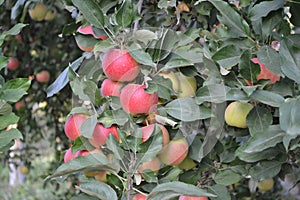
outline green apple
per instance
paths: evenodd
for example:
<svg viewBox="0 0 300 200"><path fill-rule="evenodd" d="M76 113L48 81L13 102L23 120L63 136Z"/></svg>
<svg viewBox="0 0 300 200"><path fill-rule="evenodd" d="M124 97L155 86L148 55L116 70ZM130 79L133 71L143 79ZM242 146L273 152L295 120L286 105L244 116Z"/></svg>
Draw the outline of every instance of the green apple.
<svg viewBox="0 0 300 200"><path fill-rule="evenodd" d="M193 169L196 165L196 164L190 157L186 157L178 166L178 168L184 170L182 169L188 170Z"/></svg>
<svg viewBox="0 0 300 200"><path fill-rule="evenodd" d="M246 120L247 116L253 107L253 105L249 103L244 103L236 101L231 103L227 106L227 107L225 111L225 121L228 125L240 128L247 128Z"/></svg>
<svg viewBox="0 0 300 200"><path fill-rule="evenodd" d="M162 72L160 73L159 74L159 75L167 79L170 79L172 83L172 87L175 92L179 92L180 85L178 76L175 73L171 72Z"/></svg>
<svg viewBox="0 0 300 200"><path fill-rule="evenodd" d="M274 181L271 177L270 179L265 179L259 182L258 185L258 189L261 191L268 191L272 189L274 185Z"/></svg>
<svg viewBox="0 0 300 200"><path fill-rule="evenodd" d="M186 76L181 73L179 73L177 74L179 81L180 85L178 93L178 98L182 98L195 96L195 94L197 87L197 83L195 77L190 76Z"/></svg>
<svg viewBox="0 0 300 200"><path fill-rule="evenodd" d="M32 8L28 11L30 16L32 20L38 21L42 21L46 15L47 11L47 10L46 6L42 3L36 3L33 8Z"/></svg>

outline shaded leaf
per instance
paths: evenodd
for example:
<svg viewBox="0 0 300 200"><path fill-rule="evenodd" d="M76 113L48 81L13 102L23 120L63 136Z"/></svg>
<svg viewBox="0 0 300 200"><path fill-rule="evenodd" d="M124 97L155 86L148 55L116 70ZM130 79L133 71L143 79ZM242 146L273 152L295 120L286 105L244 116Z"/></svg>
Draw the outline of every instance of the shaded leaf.
<svg viewBox="0 0 300 200"><path fill-rule="evenodd" d="M229 46L226 46L217 51L212 57L213 60L219 63L219 65L226 69L229 69L234 66L238 64L240 60L242 53L241 48L240 50L237 46L231 45L227 45Z"/></svg>
<svg viewBox="0 0 300 200"><path fill-rule="evenodd" d="M260 131L266 130L273 121L273 118L272 113L266 108L257 106L253 108L247 116L247 125L250 131L250 134L253 136L262 132Z"/></svg>
<svg viewBox="0 0 300 200"><path fill-rule="evenodd" d="M281 68L281 64L280 55L272 48L268 46L264 46L258 50L257 55L258 58L260 62L266 66L267 68L273 72L278 75L282 75Z"/></svg>
<svg viewBox="0 0 300 200"><path fill-rule="evenodd" d="M280 107L283 102L284 102L284 98L280 95L269 91L263 90L257 90L251 95L251 99L252 98L262 103L275 107Z"/></svg>
<svg viewBox="0 0 300 200"><path fill-rule="evenodd" d="M254 21L258 20L259 19L268 15L271 11L278 10L278 9L283 7L286 1L284 0L273 0L271 1L264 1L257 4L253 7L250 10L249 15L251 20Z"/></svg>
<svg viewBox="0 0 300 200"><path fill-rule="evenodd" d="M249 170L249 174L254 180L259 181L270 178L272 178L278 174L280 172L282 163L278 161L264 161L260 162Z"/></svg>
<svg viewBox="0 0 300 200"><path fill-rule="evenodd" d="M12 129L5 131L1 131L0 134L0 149L4 147L9 144L12 140L17 139L23 139L23 137L21 133L18 129L12 128Z"/></svg>
<svg viewBox="0 0 300 200"><path fill-rule="evenodd" d="M285 131L286 131L287 134L292 135L300 135L300 122L299 124L300 118L300 99L298 98L296 99L288 99L281 105L279 109L280 119L280 128Z"/></svg>

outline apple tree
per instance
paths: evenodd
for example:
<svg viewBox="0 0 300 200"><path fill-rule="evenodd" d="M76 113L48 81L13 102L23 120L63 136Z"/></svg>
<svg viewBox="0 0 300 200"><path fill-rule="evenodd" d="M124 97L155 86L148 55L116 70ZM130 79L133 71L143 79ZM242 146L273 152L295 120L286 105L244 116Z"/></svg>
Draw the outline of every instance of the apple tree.
<svg viewBox="0 0 300 200"><path fill-rule="evenodd" d="M287 198L290 189L297 189L298 177L299 118L297 110L300 106L298 84L300 80L299 59L299 1L267 0L254 1L248 0L231 1L211 0L188 0L184 1L168 0L112 0L65 0L64 5L74 20L62 29L62 37L73 36L82 54L72 61L47 89L48 99L59 98L64 87L69 86L73 94L73 106L66 118L64 131L70 142L70 148L64 149L65 154L63 163L47 180L63 181L72 176L76 176L79 181L76 187L78 194L71 199L184 199L190 196L214 199L272 199Z"/></svg>

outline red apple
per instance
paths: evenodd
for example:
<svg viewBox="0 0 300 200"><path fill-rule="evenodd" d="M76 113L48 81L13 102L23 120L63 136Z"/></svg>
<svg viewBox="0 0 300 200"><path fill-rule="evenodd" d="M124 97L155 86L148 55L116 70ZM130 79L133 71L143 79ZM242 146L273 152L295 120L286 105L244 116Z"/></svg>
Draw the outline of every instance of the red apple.
<svg viewBox="0 0 300 200"><path fill-rule="evenodd" d="M46 15L47 11L47 10L46 6L42 3L36 3L33 8L29 9L29 11L28 11L31 18L32 19L36 21L42 21Z"/></svg>
<svg viewBox="0 0 300 200"><path fill-rule="evenodd" d="M82 124L87 118L88 116L84 114L73 114L67 119L65 123L64 130L66 135L70 140L74 140L81 135L80 130L80 128Z"/></svg>
<svg viewBox="0 0 300 200"><path fill-rule="evenodd" d="M163 148L159 153L158 156L159 158L164 164L169 165L177 165L181 163L186 157L188 153L188 145L187 141L183 138L179 138L181 139L172 140L165 146Z"/></svg>
<svg viewBox="0 0 300 200"><path fill-rule="evenodd" d="M146 200L147 196L143 194L136 194L134 195L132 200Z"/></svg>
<svg viewBox="0 0 300 200"><path fill-rule="evenodd" d="M181 195L179 198L179 200L207 200L209 199L205 196L187 196Z"/></svg>
<svg viewBox="0 0 300 200"><path fill-rule="evenodd" d="M155 126L155 124L150 124L150 125L140 128L142 132L142 142L144 142L148 140L152 134L154 130ZM168 131L164 126L159 124L158 127L162 130L163 146L167 145L169 142L169 135Z"/></svg>
<svg viewBox="0 0 300 200"><path fill-rule="evenodd" d="M65 152L64 159L64 163L67 163L71 160L79 156L80 156L81 152L81 150L77 151L73 154L72 153L71 147Z"/></svg>
<svg viewBox="0 0 300 200"><path fill-rule="evenodd" d="M148 93L144 91L144 90L146 86L145 85L131 84L127 84L122 90L120 96L120 101L124 111L128 113L135 114L148 114L154 111L158 102L158 95L157 93L151 94Z"/></svg>
<svg viewBox="0 0 300 200"><path fill-rule="evenodd" d="M93 133L93 138L90 138L88 139L91 144L95 147L98 148L100 146L104 145L106 142L107 138L109 134L113 134L114 137L119 141L120 139L118 133L117 126L114 125L108 128L106 128L101 124L97 124Z"/></svg>
<svg viewBox="0 0 300 200"><path fill-rule="evenodd" d="M102 96L115 96L119 97L121 92L121 89L123 85L124 84L120 82L116 82L109 79L105 79L102 83L101 88L101 92Z"/></svg>
<svg viewBox="0 0 300 200"><path fill-rule="evenodd" d="M50 74L47 70L43 70L41 71L36 74L36 80L41 83L47 83L50 79Z"/></svg>
<svg viewBox="0 0 300 200"><path fill-rule="evenodd" d="M94 174L94 178L98 181L100 181L106 183L107 181L107 174L110 172L104 171L99 171L95 176Z"/></svg>
<svg viewBox="0 0 300 200"><path fill-rule="evenodd" d="M17 58L10 57L8 63L7 68L10 70L16 70L19 66L19 62Z"/></svg>
<svg viewBox="0 0 300 200"><path fill-rule="evenodd" d="M99 35L97 36L92 29L92 27L93 26L89 25L84 27L82 26L81 26L77 29L77 33L78 32L85 35L93 35L94 38L99 39L105 40L106 38L107 37L103 35Z"/></svg>
<svg viewBox="0 0 300 200"><path fill-rule="evenodd" d="M127 50L115 49L109 49L103 56L102 60L102 64L103 70L107 77L112 80L115 81L123 82L130 81L134 80L138 75L140 71L140 69L139 65L132 57Z"/></svg>
<svg viewBox="0 0 300 200"><path fill-rule="evenodd" d="M157 173L160 168L161 164L160 160L157 157L152 160L147 162L142 163L142 165L138 168L137 172L141 174L142 174L143 170L147 170L148 169L156 173Z"/></svg>
<svg viewBox="0 0 300 200"><path fill-rule="evenodd" d="M25 108L25 104L24 101L20 101L16 102L14 106L17 111L23 110Z"/></svg>

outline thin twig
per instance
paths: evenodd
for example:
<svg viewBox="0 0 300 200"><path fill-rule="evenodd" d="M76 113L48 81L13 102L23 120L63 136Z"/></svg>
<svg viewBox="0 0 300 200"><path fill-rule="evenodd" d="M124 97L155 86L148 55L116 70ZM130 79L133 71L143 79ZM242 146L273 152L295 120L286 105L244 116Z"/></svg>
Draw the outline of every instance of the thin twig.
<svg viewBox="0 0 300 200"><path fill-rule="evenodd" d="M141 13L143 2L143 0L139 0L138 5L137 3L138 9L137 7L138 11L139 16ZM136 20L134 24L134 27L133 32L136 32L138 30L139 24L139 20Z"/></svg>

